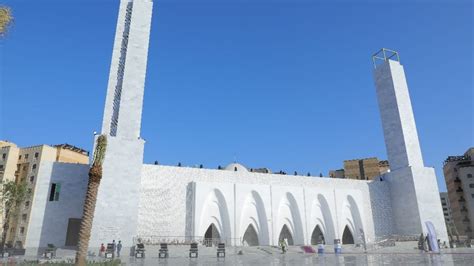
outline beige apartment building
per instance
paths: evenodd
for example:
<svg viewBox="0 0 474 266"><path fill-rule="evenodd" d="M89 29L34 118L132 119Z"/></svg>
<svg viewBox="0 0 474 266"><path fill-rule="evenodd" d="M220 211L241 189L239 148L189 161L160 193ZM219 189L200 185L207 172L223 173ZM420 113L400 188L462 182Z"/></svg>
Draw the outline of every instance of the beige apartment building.
<svg viewBox="0 0 474 266"><path fill-rule="evenodd" d="M462 156L449 156L444 162L443 170L447 187L449 201L451 209L451 215L453 223L459 235L468 237L472 239L474 236L473 232L474 224L474 148L470 147Z"/></svg>
<svg viewBox="0 0 474 266"><path fill-rule="evenodd" d="M344 169L335 170L331 170L328 175L333 178L342 178L364 180L372 180L377 177L384 173L389 172L389 165L388 161L381 161L375 157L370 158L360 159L344 160Z"/></svg>
<svg viewBox="0 0 474 266"><path fill-rule="evenodd" d="M13 143L6 141L0 141L0 180L3 182L10 181L14 181L18 183L22 182L26 182L27 186L27 195L18 212L17 219L10 221L9 230L7 234L7 244L19 248L23 247L28 228L31 209L31 200L35 192L36 178L41 162L59 162L85 164L89 164L89 153L84 150L68 144L64 144L52 146L46 145L42 145L20 148ZM2 222L4 216L2 212Z"/></svg>

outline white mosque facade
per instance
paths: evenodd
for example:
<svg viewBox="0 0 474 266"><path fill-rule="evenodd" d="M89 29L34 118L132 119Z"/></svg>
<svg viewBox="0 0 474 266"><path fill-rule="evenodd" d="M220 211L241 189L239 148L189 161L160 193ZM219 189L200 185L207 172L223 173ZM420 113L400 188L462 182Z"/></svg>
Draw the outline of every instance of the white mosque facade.
<svg viewBox="0 0 474 266"><path fill-rule="evenodd" d="M384 54L374 70L374 77L385 140L391 171L375 181L350 180L254 172L239 164L232 164L224 169L210 169L142 164L145 141L140 137L141 117L152 9L152 0L121 0L101 134L107 135L107 149L103 165L103 176L99 190L90 244L91 250L97 250L99 244L121 239L125 247L131 246L139 239L148 243L205 241L209 239L233 245L277 245L281 238L294 245L309 245L324 241L331 244L336 238L345 243L373 243L392 236L415 236L427 231L426 222L433 223L438 238L444 241L448 239L434 169L424 167L404 71L399 61ZM71 220L81 219L88 178L88 165L43 162L39 167L25 246L28 254L51 244L63 248L78 228L71 227ZM62 184L60 201L49 201L48 196L54 183Z"/></svg>

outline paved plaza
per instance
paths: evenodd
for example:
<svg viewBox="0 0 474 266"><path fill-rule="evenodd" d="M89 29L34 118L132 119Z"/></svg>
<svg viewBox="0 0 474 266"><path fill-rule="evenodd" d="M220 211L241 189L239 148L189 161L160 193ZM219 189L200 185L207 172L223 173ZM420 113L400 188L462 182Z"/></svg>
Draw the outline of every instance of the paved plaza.
<svg viewBox="0 0 474 266"><path fill-rule="evenodd" d="M189 246L169 246L169 258L163 259L158 259L158 246L146 246L146 257L142 259L137 259L126 254L122 254L122 265L188 265L192 266L209 265L323 265L474 265L474 248L443 249L441 254L432 254L418 251L415 247L417 242L402 242L393 247L381 248L370 250L366 253L360 248L349 245L344 245L342 254L335 255L331 245L326 246L324 254L307 254L298 246L291 246L285 255L276 247L227 247L225 258L216 258L216 247L199 247L199 257L190 259L188 256ZM58 250L57 259L50 261L43 260L39 263L68 261L72 262L75 254L73 250ZM29 257L18 257L13 259L17 262L38 260L37 258ZM104 258L88 257L92 261L104 261ZM8 262L4 259L3 263Z"/></svg>

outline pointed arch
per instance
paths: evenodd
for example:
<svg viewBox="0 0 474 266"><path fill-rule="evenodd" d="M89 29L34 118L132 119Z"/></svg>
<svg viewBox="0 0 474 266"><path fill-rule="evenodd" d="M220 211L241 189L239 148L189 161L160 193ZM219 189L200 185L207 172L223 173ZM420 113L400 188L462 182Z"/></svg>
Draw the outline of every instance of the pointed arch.
<svg viewBox="0 0 474 266"><path fill-rule="evenodd" d="M336 238L335 233L335 224L333 220L331 208L329 208L329 204L324 195L318 194L316 198L313 200L311 210L309 224L309 228L314 228L317 226L319 226L322 233L323 233L326 243L332 243L335 238ZM308 239L311 239L311 235L308 235ZM308 234L313 232L309 231Z"/></svg>
<svg viewBox="0 0 474 266"><path fill-rule="evenodd" d="M219 239L220 241L220 234L218 229L214 223L211 223L205 233L204 236L205 239Z"/></svg>
<svg viewBox="0 0 474 266"><path fill-rule="evenodd" d="M286 241L288 245L292 246L293 245L294 245L293 235L291 232L289 227L288 227L285 223L280 231L278 242L279 243L282 241Z"/></svg>
<svg viewBox="0 0 474 266"><path fill-rule="evenodd" d="M240 221L240 225L238 233L241 239L243 239L245 234L249 227L250 224L253 228L258 238L258 243L261 245L269 245L270 243L269 236L268 221L265 207L263 201L258 192L252 190L246 197L241 209Z"/></svg>
<svg viewBox="0 0 474 266"><path fill-rule="evenodd" d="M198 235L204 237L208 229L213 225L214 225L216 231L219 232L219 236L221 241L226 242L227 239L231 237L231 231L230 222L227 204L225 198L222 193L219 189L214 189L210 191L203 205L203 210L201 214L199 226Z"/></svg>
<svg viewBox="0 0 474 266"><path fill-rule="evenodd" d="M362 242L362 240L364 228L360 211L357 203L351 195L348 195L343 202L342 209L342 215L341 219L346 222L341 224L340 231L343 236L346 228L347 227L350 231L353 238L354 242Z"/></svg>
<svg viewBox="0 0 474 266"><path fill-rule="evenodd" d="M346 225L343 232L342 239L342 244L355 244L354 240L354 236L349 226Z"/></svg>
<svg viewBox="0 0 474 266"><path fill-rule="evenodd" d="M243 244L249 246L257 246L259 245L259 241L257 232L252 224L249 224L243 236Z"/></svg>
<svg viewBox="0 0 474 266"><path fill-rule="evenodd" d="M278 210L277 223L275 229L282 228L286 226L288 230L291 234L292 240L294 244L304 244L304 240L303 229L299 208L297 202L294 197L291 193L287 192L280 201ZM279 235L278 231L275 232L275 237Z"/></svg>
<svg viewBox="0 0 474 266"><path fill-rule="evenodd" d="M323 233L319 225L316 225L316 226L313 231L311 237L311 245L315 245L323 243L325 243L325 238Z"/></svg>

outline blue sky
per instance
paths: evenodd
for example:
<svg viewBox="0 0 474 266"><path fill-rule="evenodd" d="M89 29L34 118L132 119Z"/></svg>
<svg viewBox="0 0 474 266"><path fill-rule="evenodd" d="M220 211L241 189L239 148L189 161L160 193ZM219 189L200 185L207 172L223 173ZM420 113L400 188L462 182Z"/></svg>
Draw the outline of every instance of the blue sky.
<svg viewBox="0 0 474 266"><path fill-rule="evenodd" d="M273 170L327 175L328 170L341 168L343 160L376 156L385 160L386 155L372 74L371 54L382 47L398 50L405 68L425 163L436 168L441 191L445 189L441 162L449 155L462 154L473 142L473 5L471 1L374 1L155 1L144 104L142 135L146 140L145 162L151 163L156 160L163 164L203 165L212 169L236 160L250 167L268 167ZM21 145L69 143L91 150L93 131L100 129L119 1L106 0L84 1L42 1L10 0L5 3L13 8L15 22L7 37L1 41L0 120L0 139L7 139Z"/></svg>

